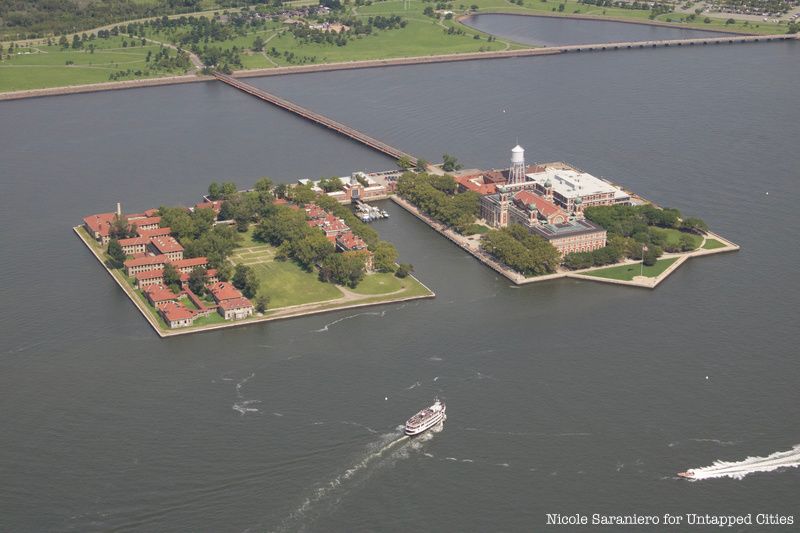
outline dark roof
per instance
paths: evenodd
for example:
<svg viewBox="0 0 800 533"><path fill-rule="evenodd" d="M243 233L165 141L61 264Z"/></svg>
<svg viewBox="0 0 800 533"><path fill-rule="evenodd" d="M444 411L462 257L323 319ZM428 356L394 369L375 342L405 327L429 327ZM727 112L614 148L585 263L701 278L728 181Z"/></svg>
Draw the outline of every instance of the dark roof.
<svg viewBox="0 0 800 533"><path fill-rule="evenodd" d="M548 224L537 225L532 227L531 231L539 235L548 240L563 237L580 235L606 231L602 228L589 221L585 220L578 220L556 225Z"/></svg>

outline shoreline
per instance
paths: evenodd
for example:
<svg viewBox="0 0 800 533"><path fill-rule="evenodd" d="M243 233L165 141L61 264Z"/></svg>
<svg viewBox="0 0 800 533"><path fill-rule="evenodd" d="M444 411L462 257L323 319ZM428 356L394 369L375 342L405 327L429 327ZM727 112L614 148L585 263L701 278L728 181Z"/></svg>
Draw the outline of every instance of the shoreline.
<svg viewBox="0 0 800 533"><path fill-rule="evenodd" d="M423 222L435 231L471 255L482 264L490 268L518 286L540 282L567 278L635 287L653 289L673 273L690 258L729 252L738 251L740 246L710 231L706 233L706 237L718 240L726 246L720 248L712 249L705 249L701 247L689 252L663 255L661 259L677 258L677 260L658 276L641 278L637 277L630 281L592 276L590 272L628 264L639 264L639 261L630 260L607 265L571 271L561 269L554 273L537 276L527 277L501 264L480 249L471 247L469 242L476 242L473 238L457 234L451 229L432 219L422 212L415 206L401 197L394 195L392 201Z"/></svg>
<svg viewBox="0 0 800 533"><path fill-rule="evenodd" d="M344 305L336 305L336 300L323 301L280 308L268 309L267 313L274 313L268 316L255 316L251 318L202 326L174 329L163 329L144 302L139 298L134 289L122 280L119 273L109 269L102 257L93 243L86 240L80 231L81 226L74 226L73 231L99 262L103 268L114 280L140 312L159 337L164 338L230 328L327 313L344 310L405 302L424 299L431 299L436 297L435 292L413 275L408 274L430 293L429 294L414 296L410 296L378 301L364 301L373 298L380 298L381 295L366 295L361 301L357 300L353 303Z"/></svg>
<svg viewBox="0 0 800 533"><path fill-rule="evenodd" d="M242 70L234 71L233 76L240 78L275 76L319 72L454 62L539 56L547 56L594 51L616 51L628 49L639 49L678 46L688 39L673 39L669 40L635 42L601 43L539 47L482 52L472 52L339 62L317 64ZM0 93L0 102L60 95L77 94L189 83L213 81L213 76L194 74L174 76L47 88L19 90ZM753 42L763 42L800 40L800 34L778 34L772 35L750 34L736 34L727 32L727 37L698 39L712 41L706 44L743 44ZM514 14L520 16L545 16L528 14ZM626 21L638 24L651 24L635 21Z"/></svg>

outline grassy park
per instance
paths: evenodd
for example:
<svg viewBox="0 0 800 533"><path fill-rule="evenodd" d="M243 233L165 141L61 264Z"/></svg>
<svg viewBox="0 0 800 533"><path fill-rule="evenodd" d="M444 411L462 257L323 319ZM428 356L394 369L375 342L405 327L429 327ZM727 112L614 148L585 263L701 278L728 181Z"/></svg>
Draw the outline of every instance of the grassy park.
<svg viewBox="0 0 800 533"><path fill-rule="evenodd" d="M397 278L391 273L370 273L353 289L347 289L347 293L354 293L355 297L349 296L336 285L320 281L317 273L307 271L292 260L275 260L276 248L253 239L252 229L243 234L243 245L234 251L229 259L235 264L245 264L253 268L259 281L258 295L266 295L270 298L269 310L293 306L323 302L331 302L334 306L339 303L333 301L342 299L342 305L360 302L363 297L371 302L376 301L374 297L385 296L385 301L416 296L429 296L431 292L417 280L410 276L403 279Z"/></svg>
<svg viewBox="0 0 800 533"><path fill-rule="evenodd" d="M679 258L673 256L672 258L660 259L652 266L646 266L642 267L641 263L635 263L617 266L584 272L584 275L624 281L632 281L634 277L642 275L645 277L656 277L661 274Z"/></svg>
<svg viewBox="0 0 800 533"><path fill-rule="evenodd" d="M141 41L119 36L105 39L97 38L91 41L93 48L74 49L70 46L65 48L56 43L15 47L9 56L6 45L0 61L0 92L41 88L109 82L112 74L119 80L139 79L183 74L186 70L155 68L147 63L148 52L153 56L159 52L160 45L149 43L142 45ZM175 51L170 51L171 55L175 55Z"/></svg>
<svg viewBox="0 0 800 533"><path fill-rule="evenodd" d="M705 242L702 247L702 249L711 250L722 248L726 246L726 245L718 240L709 238Z"/></svg>

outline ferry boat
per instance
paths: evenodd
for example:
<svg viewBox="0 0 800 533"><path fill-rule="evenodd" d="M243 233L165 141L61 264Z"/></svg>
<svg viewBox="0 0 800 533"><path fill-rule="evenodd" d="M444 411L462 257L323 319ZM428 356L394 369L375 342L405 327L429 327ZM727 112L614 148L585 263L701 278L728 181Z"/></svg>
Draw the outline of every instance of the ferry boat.
<svg viewBox="0 0 800 533"><path fill-rule="evenodd" d="M409 436L416 436L426 431L440 423L446 420L446 405L437 398L436 398L433 405L422 410L409 419L405 425L405 434Z"/></svg>
<svg viewBox="0 0 800 533"><path fill-rule="evenodd" d="M684 472L681 472L677 473L678 476L683 478L690 479L694 479L695 474L693 470L692 471L691 469Z"/></svg>

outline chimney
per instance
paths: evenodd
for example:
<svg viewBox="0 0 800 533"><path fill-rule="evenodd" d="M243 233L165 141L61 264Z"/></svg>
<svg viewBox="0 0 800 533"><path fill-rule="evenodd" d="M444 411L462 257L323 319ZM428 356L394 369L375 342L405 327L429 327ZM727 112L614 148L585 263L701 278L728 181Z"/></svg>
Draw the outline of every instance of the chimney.
<svg viewBox="0 0 800 533"><path fill-rule="evenodd" d="M116 213L118 217L120 217L122 216L121 203L119 202L117 202Z"/></svg>

